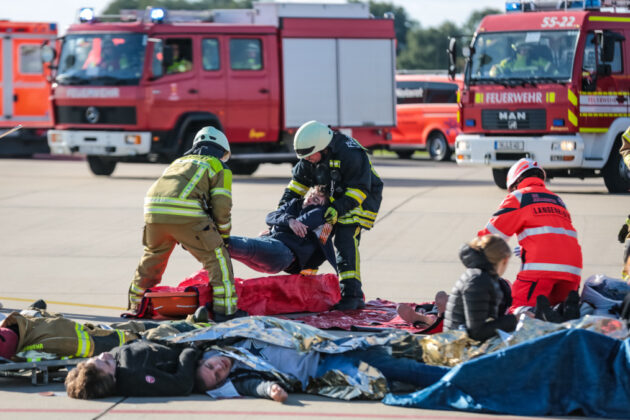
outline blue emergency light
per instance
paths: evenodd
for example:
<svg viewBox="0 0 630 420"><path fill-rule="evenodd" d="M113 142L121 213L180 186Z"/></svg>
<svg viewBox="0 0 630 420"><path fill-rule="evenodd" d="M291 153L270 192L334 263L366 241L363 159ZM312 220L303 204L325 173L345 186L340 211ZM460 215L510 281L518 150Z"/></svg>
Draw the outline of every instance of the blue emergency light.
<svg viewBox="0 0 630 420"><path fill-rule="evenodd" d="M78 17L80 22L83 23L89 22L93 21L95 17L94 10L93 8L82 8L79 10Z"/></svg>
<svg viewBox="0 0 630 420"><path fill-rule="evenodd" d="M565 123L564 119L553 119L553 126L560 127L564 126L565 124Z"/></svg>
<svg viewBox="0 0 630 420"><path fill-rule="evenodd" d="M506 8L506 12L516 12L521 11L521 8L522 6L520 2L506 2L505 6Z"/></svg>
<svg viewBox="0 0 630 420"><path fill-rule="evenodd" d="M150 12L150 18L151 22L156 23L162 23L164 20L166 16L166 10L162 8L152 8Z"/></svg>
<svg viewBox="0 0 630 420"><path fill-rule="evenodd" d="M476 123L477 122L473 119L466 119L465 121L465 125L468 127L475 127Z"/></svg>

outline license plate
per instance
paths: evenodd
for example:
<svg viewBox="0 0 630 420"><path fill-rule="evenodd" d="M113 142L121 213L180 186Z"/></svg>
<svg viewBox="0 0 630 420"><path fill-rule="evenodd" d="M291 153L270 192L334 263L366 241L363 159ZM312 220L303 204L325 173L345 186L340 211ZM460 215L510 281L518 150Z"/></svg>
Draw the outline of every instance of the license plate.
<svg viewBox="0 0 630 420"><path fill-rule="evenodd" d="M494 142L495 150L516 151L524 151L524 142L516 140L499 140Z"/></svg>

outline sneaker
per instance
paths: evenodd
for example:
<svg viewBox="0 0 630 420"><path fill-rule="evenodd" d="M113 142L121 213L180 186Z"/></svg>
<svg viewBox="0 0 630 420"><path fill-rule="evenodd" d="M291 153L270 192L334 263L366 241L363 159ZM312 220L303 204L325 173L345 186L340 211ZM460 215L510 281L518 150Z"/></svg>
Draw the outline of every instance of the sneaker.
<svg viewBox="0 0 630 420"><path fill-rule="evenodd" d="M45 301L42 299L38 299L38 300L29 305L29 309L47 310L47 305Z"/></svg>
<svg viewBox="0 0 630 420"><path fill-rule="evenodd" d="M237 318L245 317L249 316L247 312L244 311L239 309L234 313L230 315L223 314L217 313L213 313L213 320L218 323L223 322L224 322Z"/></svg>
<svg viewBox="0 0 630 420"><path fill-rule="evenodd" d="M337 310L342 311L362 309L365 307L365 300L361 297L342 297L338 303L333 306L332 310Z"/></svg>

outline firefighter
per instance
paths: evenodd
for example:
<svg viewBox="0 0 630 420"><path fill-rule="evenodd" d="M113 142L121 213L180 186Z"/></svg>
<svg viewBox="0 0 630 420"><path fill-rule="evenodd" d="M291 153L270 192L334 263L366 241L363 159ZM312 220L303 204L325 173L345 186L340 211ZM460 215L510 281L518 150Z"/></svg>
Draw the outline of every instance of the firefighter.
<svg viewBox="0 0 630 420"><path fill-rule="evenodd" d="M295 198L302 198L311 186L318 184L330 186L331 203L325 210L325 221L334 225L334 244L337 251L337 261L342 298L333 309L344 310L357 309L365 306L360 272L359 244L362 230L373 228L382 197L383 183L372 166L366 151L356 140L330 128L318 121L309 121L301 126L295 134L294 147L299 161L293 169L293 175L280 201L280 206Z"/></svg>
<svg viewBox="0 0 630 420"><path fill-rule="evenodd" d="M576 231L572 224L570 214L562 200L545 187L545 171L534 161L528 158L522 158L510 168L507 177L507 187L509 193L485 227L477 235L496 234L507 240L516 233L519 243L522 263L521 268L512 287L512 312L521 307L535 307L538 295L545 295L552 306L564 301L572 290L577 291L580 285L582 266L582 255Z"/></svg>
<svg viewBox="0 0 630 420"><path fill-rule="evenodd" d="M618 239L621 243L625 242L625 246L623 259L624 265L622 275L625 280L630 282L630 214L625 223L620 230ZM619 151L629 171L630 169L630 126L624 133L622 137L622 144Z"/></svg>
<svg viewBox="0 0 630 420"><path fill-rule="evenodd" d="M232 173L225 163L230 158L230 148L227 137L215 127L204 127L195 136L192 149L173 162L150 188L145 199L144 209L145 223L143 238L144 252L129 290L129 309L137 311L144 292L160 283L170 255L178 242L199 261L208 273L213 292L213 319L218 322L245 314L241 311L237 312L237 296L235 290L232 265L226 246L231 231L231 212L232 202L231 193Z"/></svg>
<svg viewBox="0 0 630 420"><path fill-rule="evenodd" d="M622 143L621 147L619 151L628 169L630 170L630 126L624 133L622 137Z"/></svg>

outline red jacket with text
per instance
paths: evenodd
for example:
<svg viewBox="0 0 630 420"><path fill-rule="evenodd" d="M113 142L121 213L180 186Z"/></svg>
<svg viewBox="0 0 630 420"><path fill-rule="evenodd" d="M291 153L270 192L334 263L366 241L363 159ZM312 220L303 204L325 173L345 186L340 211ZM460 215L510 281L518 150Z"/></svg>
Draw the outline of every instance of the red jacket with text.
<svg viewBox="0 0 630 420"><path fill-rule="evenodd" d="M580 282L582 267L582 253L577 238L577 233L571 222L571 217L563 201L556 195L546 188L543 180L530 176L520 183L517 190L507 195L501 204L499 209L492 217L484 229L478 231L478 237L489 233L498 235L507 240L516 233L521 248L522 266L518 278L550 278Z"/></svg>

